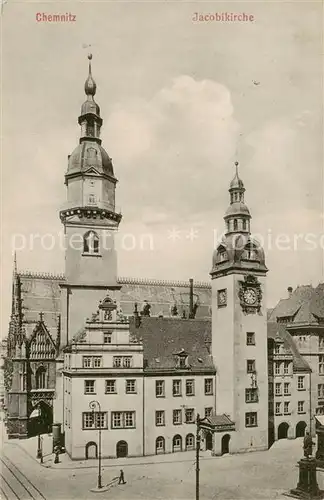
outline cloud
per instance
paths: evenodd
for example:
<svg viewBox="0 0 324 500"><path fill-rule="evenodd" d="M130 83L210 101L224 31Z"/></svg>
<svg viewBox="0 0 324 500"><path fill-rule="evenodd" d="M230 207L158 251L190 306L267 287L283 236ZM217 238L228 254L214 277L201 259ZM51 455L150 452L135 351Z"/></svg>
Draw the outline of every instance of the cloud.
<svg viewBox="0 0 324 500"><path fill-rule="evenodd" d="M160 90L149 100L137 100L115 108L106 123L106 131L111 147L110 152L114 159L116 175L120 172L122 202L129 209L128 218L133 215L137 218L144 215L147 220L147 206L154 213L159 214L163 213L165 221L171 221L175 217L191 217L213 207L221 188L219 180L229 167L234 158L235 150L239 127L233 115L233 108L229 90L219 83L209 80L198 81L191 77L183 75L174 79L170 85ZM154 219L162 219L159 215L151 215L151 224Z"/></svg>

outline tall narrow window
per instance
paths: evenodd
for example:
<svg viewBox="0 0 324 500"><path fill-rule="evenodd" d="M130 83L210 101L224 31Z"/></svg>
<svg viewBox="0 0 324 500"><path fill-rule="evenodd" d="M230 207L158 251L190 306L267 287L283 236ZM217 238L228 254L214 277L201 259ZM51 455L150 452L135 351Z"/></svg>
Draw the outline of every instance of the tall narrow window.
<svg viewBox="0 0 324 500"><path fill-rule="evenodd" d="M236 219L234 219L234 230L235 232L238 228L238 220Z"/></svg>
<svg viewBox="0 0 324 500"><path fill-rule="evenodd" d="M46 388L46 371L44 367L39 367L36 373L36 389L42 389Z"/></svg>
<svg viewBox="0 0 324 500"><path fill-rule="evenodd" d="M93 254L98 254L99 252L99 238L97 234L93 231L88 231L84 236L84 253Z"/></svg>

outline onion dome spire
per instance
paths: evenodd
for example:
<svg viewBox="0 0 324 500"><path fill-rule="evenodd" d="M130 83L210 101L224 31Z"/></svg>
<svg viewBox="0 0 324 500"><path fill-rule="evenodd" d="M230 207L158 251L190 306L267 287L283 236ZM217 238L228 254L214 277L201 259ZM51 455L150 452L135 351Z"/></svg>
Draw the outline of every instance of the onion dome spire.
<svg viewBox="0 0 324 500"><path fill-rule="evenodd" d="M91 52L88 56L89 64L89 72L88 77L85 83L84 89L87 96L94 96L96 93L96 84L92 76L91 65L92 56Z"/></svg>
<svg viewBox="0 0 324 500"><path fill-rule="evenodd" d="M243 182L239 176L238 169L239 163L235 161L235 175L230 184L229 190L230 196L230 205L225 214L224 218L226 225L227 233L250 233L250 222L251 216L249 210L244 201L244 194L245 190Z"/></svg>
<svg viewBox="0 0 324 500"><path fill-rule="evenodd" d="M84 88L87 98L87 100L82 104L81 111L78 121L81 126L81 135L80 142L91 139L101 144L100 136L100 132L102 124L102 120L100 116L100 109L94 98L96 91L97 86L92 76L92 68L91 66L92 54L88 54L89 66L89 71L88 76L85 82Z"/></svg>

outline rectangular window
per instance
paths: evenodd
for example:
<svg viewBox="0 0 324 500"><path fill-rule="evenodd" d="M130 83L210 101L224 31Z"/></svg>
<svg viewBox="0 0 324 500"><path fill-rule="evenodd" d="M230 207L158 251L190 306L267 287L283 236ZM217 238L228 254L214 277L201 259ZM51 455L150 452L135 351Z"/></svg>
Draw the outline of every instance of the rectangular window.
<svg viewBox="0 0 324 500"><path fill-rule="evenodd" d="M126 393L129 394L135 394L136 392L136 380L132 379L130 380L126 380Z"/></svg>
<svg viewBox="0 0 324 500"><path fill-rule="evenodd" d="M176 409L174 410L173 411L173 425L180 425L182 422L182 410L180 409Z"/></svg>
<svg viewBox="0 0 324 500"><path fill-rule="evenodd" d="M105 383L105 392L106 394L113 393L117 393L116 388L116 380L106 380Z"/></svg>
<svg viewBox="0 0 324 500"><path fill-rule="evenodd" d="M248 388L250 389L245 389L245 399L246 403L258 402L258 390L255 388Z"/></svg>
<svg viewBox="0 0 324 500"><path fill-rule="evenodd" d="M275 394L276 396L280 396L282 393L282 387L281 383L275 383Z"/></svg>
<svg viewBox="0 0 324 500"><path fill-rule="evenodd" d="M281 369L281 363L279 362L275 362L275 375L280 375Z"/></svg>
<svg viewBox="0 0 324 500"><path fill-rule="evenodd" d="M181 387L181 380L173 380L173 396L181 396L182 392Z"/></svg>
<svg viewBox="0 0 324 500"><path fill-rule="evenodd" d="M162 380L157 380L155 383L155 387L156 397L164 397L165 395L165 382Z"/></svg>
<svg viewBox="0 0 324 500"><path fill-rule="evenodd" d="M247 373L255 373L255 360L247 360Z"/></svg>
<svg viewBox="0 0 324 500"><path fill-rule="evenodd" d="M285 361L284 364L284 374L289 374L290 364L290 362L289 361Z"/></svg>
<svg viewBox="0 0 324 500"><path fill-rule="evenodd" d="M257 425L257 412L250 412L245 414L245 427L256 427Z"/></svg>
<svg viewBox="0 0 324 500"><path fill-rule="evenodd" d="M125 411L123 412L112 412L111 415L111 423L112 429L131 428L135 428L135 412L133 411Z"/></svg>
<svg viewBox="0 0 324 500"><path fill-rule="evenodd" d="M186 380L186 395L189 396L193 396L195 393L194 380L192 379L188 380Z"/></svg>
<svg viewBox="0 0 324 500"><path fill-rule="evenodd" d="M298 376L297 386L298 390L303 390L305 388L304 385L304 381L305 377L303 376Z"/></svg>
<svg viewBox="0 0 324 500"><path fill-rule="evenodd" d="M213 407L206 407L204 412L205 414L205 418L210 417L212 415L213 411Z"/></svg>
<svg viewBox="0 0 324 500"><path fill-rule="evenodd" d="M125 413L124 411L124 424L125 428L134 428L135 426L135 412L130 411L126 411Z"/></svg>
<svg viewBox="0 0 324 500"><path fill-rule="evenodd" d="M188 356L179 356L179 367L182 368L186 368L187 366Z"/></svg>
<svg viewBox="0 0 324 500"><path fill-rule="evenodd" d="M249 345L255 345L255 333L253 332L247 332L246 337L246 344Z"/></svg>
<svg viewBox="0 0 324 500"><path fill-rule="evenodd" d="M190 424L190 423L194 423L195 421L194 409L190 408L186 408L185 411L185 423Z"/></svg>
<svg viewBox="0 0 324 500"><path fill-rule="evenodd" d="M290 395L290 383L284 383L284 395Z"/></svg>
<svg viewBox="0 0 324 500"><path fill-rule="evenodd" d="M205 395L213 395L213 379L211 378L206 378L204 381L204 389Z"/></svg>
<svg viewBox="0 0 324 500"><path fill-rule="evenodd" d="M281 415L281 404L280 402L276 402L275 405L275 414L277 415Z"/></svg>
<svg viewBox="0 0 324 500"><path fill-rule="evenodd" d="M106 428L108 427L107 412L83 412L82 417L82 428L85 429L93 429Z"/></svg>
<svg viewBox="0 0 324 500"><path fill-rule="evenodd" d="M123 366L124 368L128 368L132 367L132 357L130 356L127 356L123 357Z"/></svg>
<svg viewBox="0 0 324 500"><path fill-rule="evenodd" d="M90 368L92 364L92 358L88 356L83 356L83 368Z"/></svg>
<svg viewBox="0 0 324 500"><path fill-rule="evenodd" d="M112 333L104 333L103 339L103 343L106 344L111 344L112 342Z"/></svg>
<svg viewBox="0 0 324 500"><path fill-rule="evenodd" d="M298 405L297 410L298 413L303 413L305 412L304 407L304 403L306 402L302 401L298 401Z"/></svg>
<svg viewBox="0 0 324 500"><path fill-rule="evenodd" d="M276 344L275 347L274 352L275 354L279 354L280 352L280 344Z"/></svg>
<svg viewBox="0 0 324 500"><path fill-rule="evenodd" d="M284 403L284 414L288 414L290 413L289 406L290 403L286 401Z"/></svg>
<svg viewBox="0 0 324 500"><path fill-rule="evenodd" d="M100 356L94 356L93 359L93 366L94 368L98 368L102 366L102 357Z"/></svg>
<svg viewBox="0 0 324 500"><path fill-rule="evenodd" d="M122 428L123 426L123 420L122 416L123 416L122 412L112 412L112 428Z"/></svg>
<svg viewBox="0 0 324 500"><path fill-rule="evenodd" d="M95 380L85 380L84 383L84 393L87 394L94 394L95 392Z"/></svg>
<svg viewBox="0 0 324 500"><path fill-rule="evenodd" d="M165 411L163 410L157 410L155 413L155 425L158 426L164 426L165 424Z"/></svg>
<svg viewBox="0 0 324 500"><path fill-rule="evenodd" d="M324 398L324 384L318 384L318 398L320 399Z"/></svg>
<svg viewBox="0 0 324 500"><path fill-rule="evenodd" d="M319 374L324 374L324 355L319 355Z"/></svg>
<svg viewBox="0 0 324 500"><path fill-rule="evenodd" d="M113 367L121 367L122 365L122 357L120 356L113 356Z"/></svg>

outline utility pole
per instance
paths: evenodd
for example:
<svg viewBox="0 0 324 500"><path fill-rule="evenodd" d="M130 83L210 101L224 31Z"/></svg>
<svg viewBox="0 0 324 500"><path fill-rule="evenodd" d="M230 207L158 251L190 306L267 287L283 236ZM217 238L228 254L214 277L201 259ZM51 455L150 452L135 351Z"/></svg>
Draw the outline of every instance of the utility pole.
<svg viewBox="0 0 324 500"><path fill-rule="evenodd" d="M199 500L199 474L200 470L199 463L200 443L201 438L200 433L200 418L198 413L196 423L197 427L196 428L196 500Z"/></svg>

